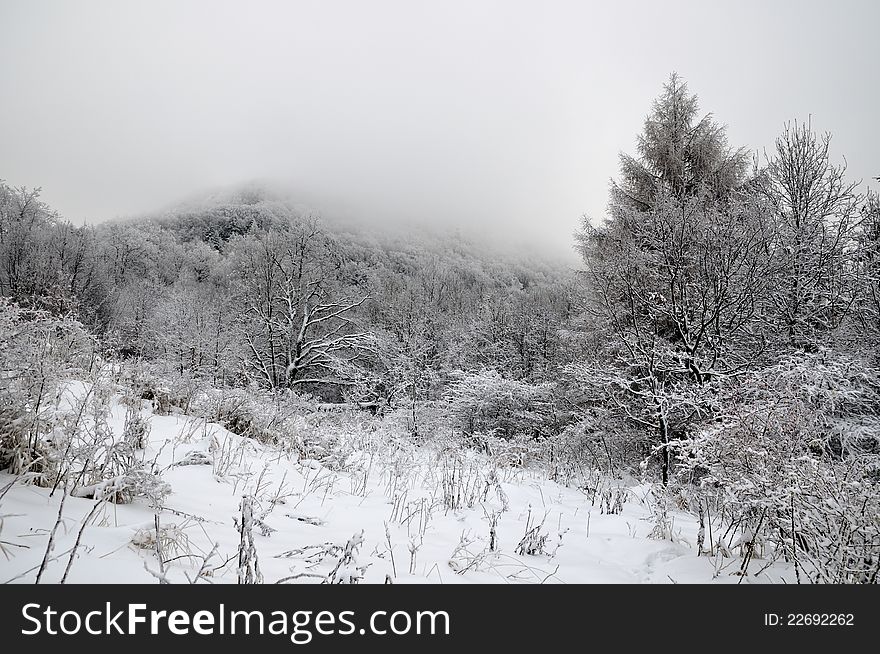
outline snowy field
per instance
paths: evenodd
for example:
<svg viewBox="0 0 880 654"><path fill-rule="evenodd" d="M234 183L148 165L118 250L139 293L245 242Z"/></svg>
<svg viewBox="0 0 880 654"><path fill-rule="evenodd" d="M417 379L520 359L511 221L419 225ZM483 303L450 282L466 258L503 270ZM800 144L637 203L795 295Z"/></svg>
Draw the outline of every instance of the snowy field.
<svg viewBox="0 0 880 654"><path fill-rule="evenodd" d="M41 583L110 583L237 583L242 496L253 497L252 534L259 574L264 583L310 583L359 581L371 583L781 583L793 580L789 568L753 559L747 576L740 575L739 547L732 547L729 556L697 556L697 517L670 507L665 521L666 537L658 537L658 509L649 486L596 478L593 486L567 487L553 482L543 470L498 463L497 459L463 448L420 443L381 428L345 430L344 422L316 451L321 455L305 459L293 448L272 447L238 435L203 419L181 414L157 416L144 401L139 414L150 424L145 448L137 452L145 467L165 483L158 512L144 496L124 504L103 500L101 487L88 497L64 496L63 490L26 485L7 474L0 475L0 513L2 517L0 575L1 582L33 583L42 567ZM118 394L110 400L106 422L117 441L123 433L128 409ZM84 385L69 385L59 411L75 411L86 394ZM54 544L46 557L50 536Z"/></svg>

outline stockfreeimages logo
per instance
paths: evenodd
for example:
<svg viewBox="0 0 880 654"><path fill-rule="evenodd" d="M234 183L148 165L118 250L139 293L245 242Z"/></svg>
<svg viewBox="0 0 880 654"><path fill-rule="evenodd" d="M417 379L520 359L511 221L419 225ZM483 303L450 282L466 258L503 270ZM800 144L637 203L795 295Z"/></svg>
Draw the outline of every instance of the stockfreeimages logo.
<svg viewBox="0 0 880 654"><path fill-rule="evenodd" d="M58 611L47 605L28 603L23 606L21 614L25 624L21 630L22 635L74 635L83 633L94 636L171 634L176 636L267 635L288 637L293 644L309 644L315 636L384 635L401 636L411 634L430 636L450 635L450 619L447 611L372 611L366 625L358 628L355 611L323 611L301 610L295 611L229 610L221 603L216 610L183 611L148 610L146 604L132 602L120 610L107 601L103 609L84 612L73 610Z"/></svg>

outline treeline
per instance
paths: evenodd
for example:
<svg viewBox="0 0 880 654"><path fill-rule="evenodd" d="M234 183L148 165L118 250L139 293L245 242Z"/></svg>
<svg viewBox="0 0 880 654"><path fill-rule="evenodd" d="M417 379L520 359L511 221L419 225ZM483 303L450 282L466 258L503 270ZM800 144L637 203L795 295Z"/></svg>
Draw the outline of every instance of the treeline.
<svg viewBox="0 0 880 654"><path fill-rule="evenodd" d="M100 339L108 355L165 365L169 372L197 377L217 386L257 386L272 390L293 390L333 402L348 401L377 408L406 398L409 402L441 398L462 372L493 371L507 379L533 384L552 378L572 359L565 331L575 313L577 288L574 273L551 263L523 261L485 250L458 237L424 234L393 236L343 231L256 191L237 193L205 205L147 219L74 227L41 202L37 191L0 186L0 287L2 294L20 306L79 321Z"/></svg>

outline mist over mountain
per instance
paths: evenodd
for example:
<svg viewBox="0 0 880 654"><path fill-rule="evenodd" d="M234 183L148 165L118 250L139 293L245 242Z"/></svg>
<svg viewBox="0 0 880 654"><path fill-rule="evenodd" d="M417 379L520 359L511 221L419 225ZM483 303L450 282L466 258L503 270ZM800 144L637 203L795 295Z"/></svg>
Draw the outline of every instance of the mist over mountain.
<svg viewBox="0 0 880 654"><path fill-rule="evenodd" d="M263 180L254 180L246 183L194 193L182 200L151 211L115 219L121 221L156 220L167 224L198 220L222 207L229 209L236 206L253 207L256 212L278 212L317 219L331 231L378 239L386 243L395 242L402 244L409 240L425 243L447 239L457 239L470 244L489 256L533 262L560 268L577 268L582 264L572 241L560 247L540 239L529 239L513 230L488 229L477 224L456 224L454 220L435 222L421 217L367 216L343 209L327 210L325 204L302 199L305 194L292 190L282 183ZM198 238L194 233L190 238Z"/></svg>

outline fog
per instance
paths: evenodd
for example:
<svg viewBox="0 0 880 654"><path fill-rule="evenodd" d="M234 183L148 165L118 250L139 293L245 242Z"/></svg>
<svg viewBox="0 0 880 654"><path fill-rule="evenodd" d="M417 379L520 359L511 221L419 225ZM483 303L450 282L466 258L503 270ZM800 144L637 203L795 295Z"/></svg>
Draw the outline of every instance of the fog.
<svg viewBox="0 0 880 654"><path fill-rule="evenodd" d="M1 178L13 185L43 186L43 199L71 220L95 222L154 210L222 188L258 180L286 190L296 200L328 214L363 220L416 221L459 228L572 258L571 237L583 213L600 219L619 151L632 151L644 117L670 71L677 70L700 96L702 109L728 125L731 144L768 149L786 120L811 116L815 129L832 131L834 158L846 157L853 180L880 176L878 106L880 2L822 2L433 2L397 1L307 2L68 2L0 1Z"/></svg>

